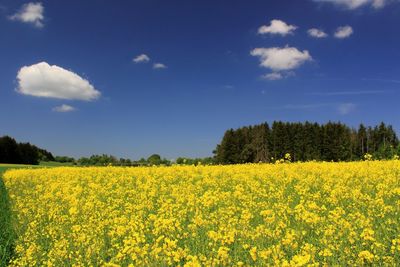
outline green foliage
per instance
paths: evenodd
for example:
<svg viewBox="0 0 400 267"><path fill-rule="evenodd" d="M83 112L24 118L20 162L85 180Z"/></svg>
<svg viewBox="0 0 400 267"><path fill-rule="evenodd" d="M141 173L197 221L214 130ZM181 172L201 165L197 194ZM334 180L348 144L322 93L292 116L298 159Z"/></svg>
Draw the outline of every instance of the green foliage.
<svg viewBox="0 0 400 267"><path fill-rule="evenodd" d="M102 155L93 155L89 158L83 157L78 160L78 164L80 165L87 166L99 166L116 165L118 162L117 158L111 155L104 154Z"/></svg>
<svg viewBox="0 0 400 267"><path fill-rule="evenodd" d="M63 162L65 163L54 161L41 161L39 164L39 166L48 167L53 167L70 166L74 166L75 164L76 163L68 162Z"/></svg>
<svg viewBox="0 0 400 267"><path fill-rule="evenodd" d="M54 160L55 161L61 163L75 163L75 159L71 157L63 156L56 156Z"/></svg>
<svg viewBox="0 0 400 267"><path fill-rule="evenodd" d="M3 182L2 176L5 171L9 169L26 168L39 168L39 166L28 165L16 164L0 164L0 267L7 266L8 261L12 258L14 251L14 240L16 239L16 235L14 231L13 224L12 222L13 218L10 205L8 193Z"/></svg>
<svg viewBox="0 0 400 267"><path fill-rule="evenodd" d="M13 230L11 219L11 211L7 191L4 185L3 181L1 177L2 172L0 168L0 211L1 209L0 218L0 266L6 266L11 257L12 257L14 246L13 240L15 239L15 234Z"/></svg>
<svg viewBox="0 0 400 267"><path fill-rule="evenodd" d="M0 163L25 164L30 164L35 165L39 164L39 161L53 161L54 159L53 155L49 152L43 149L41 149L29 143L17 143L16 140L8 136L3 136L5 137L0 137Z"/></svg>
<svg viewBox="0 0 400 267"><path fill-rule="evenodd" d="M170 165L171 163L171 162L164 158L161 158L161 156L157 154L153 154L145 161L144 162L145 165Z"/></svg>
<svg viewBox="0 0 400 267"><path fill-rule="evenodd" d="M235 130L231 129L227 130L221 142L214 152L216 162L223 164L269 162L273 162L284 157L286 153L290 153L293 161L308 161L313 160L336 161L342 161L361 160L366 153L374 154L374 158L383 159L390 159L400 152L399 141L393 128L382 123L378 126L368 128L361 124L358 130L353 129L341 123L329 122L323 125L308 122L302 123L286 123L279 121L274 121L271 128L267 123L259 125L239 128Z"/></svg>
<svg viewBox="0 0 400 267"><path fill-rule="evenodd" d="M4 172L8 169L15 168L21 168L28 167L25 165L3 164L0 164L0 266L7 266L8 261L10 260L13 255L14 251L14 241L16 237L13 227L12 220L12 216L8 194L8 193L3 182L2 176Z"/></svg>
<svg viewBox="0 0 400 267"><path fill-rule="evenodd" d="M46 150L38 148L37 150L38 152L39 157L39 161L55 161L55 159L53 155L51 154L53 153L51 153Z"/></svg>
<svg viewBox="0 0 400 267"><path fill-rule="evenodd" d="M164 165L169 165L172 163L166 159L161 158L161 156L157 154L153 154L147 159L141 158L140 160L136 161L129 159L122 158L118 159L111 155L103 154L101 155L93 155L89 158L85 157L80 158L76 161L75 161L77 165L84 166L106 166L110 165L115 166L141 166Z"/></svg>
<svg viewBox="0 0 400 267"><path fill-rule="evenodd" d="M210 157L202 158L190 158L180 157L176 159L176 164L183 165L213 165L215 162L214 158Z"/></svg>
<svg viewBox="0 0 400 267"><path fill-rule="evenodd" d="M147 162L151 165L160 165L162 160L160 155L156 154L154 154L150 156L147 160Z"/></svg>

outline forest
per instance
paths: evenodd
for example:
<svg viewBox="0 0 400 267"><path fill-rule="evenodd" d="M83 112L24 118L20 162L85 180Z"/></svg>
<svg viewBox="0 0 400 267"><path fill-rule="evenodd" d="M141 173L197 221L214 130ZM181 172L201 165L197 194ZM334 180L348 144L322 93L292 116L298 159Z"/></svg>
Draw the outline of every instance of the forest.
<svg viewBox="0 0 400 267"><path fill-rule="evenodd" d="M360 124L358 129L351 128L344 124L339 122L329 122L325 124L311 123L312 122L296 123L274 121L271 126L267 123L251 126L243 127L235 130L231 129L226 131L221 142L214 151L216 162L220 164L252 163L265 162L274 162L278 159L283 159L286 153L290 153L292 161L309 161L313 160L322 161L353 161L362 159L367 154L377 159L387 159L392 158L400 153L399 140L392 126L382 122L378 125L373 127Z"/></svg>
<svg viewBox="0 0 400 267"><path fill-rule="evenodd" d="M13 138L9 136L0 137L0 163L24 164L37 165L41 161L53 161L55 160L52 154L46 150L38 147L29 143L19 143Z"/></svg>

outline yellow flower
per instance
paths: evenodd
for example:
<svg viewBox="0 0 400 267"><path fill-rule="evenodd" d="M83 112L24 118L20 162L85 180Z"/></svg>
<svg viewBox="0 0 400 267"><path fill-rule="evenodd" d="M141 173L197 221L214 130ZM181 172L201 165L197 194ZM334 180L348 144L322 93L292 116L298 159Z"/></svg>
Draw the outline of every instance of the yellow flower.
<svg viewBox="0 0 400 267"><path fill-rule="evenodd" d="M292 259L290 263L293 266L303 266L310 262L311 256L307 254L305 255L295 255Z"/></svg>
<svg viewBox="0 0 400 267"><path fill-rule="evenodd" d="M346 265L366 265L399 266L400 236L393 236L394 230L399 228L398 215L400 211L399 160L376 161L344 163L313 162L284 164L249 164L226 166L187 166L123 168L117 167L72 167L12 170L2 176L9 196L16 232L14 258L10 261L10 266L76 266L245 266L249 265L278 266L328 266L338 264L337 260ZM356 248L366 249L359 253Z"/></svg>
<svg viewBox="0 0 400 267"><path fill-rule="evenodd" d="M257 247L254 247L250 249L250 253L251 257L253 260L254 261L258 260L257 259Z"/></svg>
<svg viewBox="0 0 400 267"><path fill-rule="evenodd" d="M374 255L371 252L367 251L363 251L358 254L359 259L361 259L363 261L370 263L372 263L374 259Z"/></svg>

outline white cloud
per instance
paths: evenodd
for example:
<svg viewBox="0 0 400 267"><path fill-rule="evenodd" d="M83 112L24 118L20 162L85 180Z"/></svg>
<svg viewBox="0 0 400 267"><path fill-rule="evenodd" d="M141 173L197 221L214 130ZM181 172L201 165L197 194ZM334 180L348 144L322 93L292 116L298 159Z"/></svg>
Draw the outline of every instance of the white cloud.
<svg viewBox="0 0 400 267"><path fill-rule="evenodd" d="M281 73L277 72L271 72L273 73L269 73L262 76L263 79L274 81L276 80L280 80L284 78L284 77Z"/></svg>
<svg viewBox="0 0 400 267"><path fill-rule="evenodd" d="M388 79L365 79L365 78L361 80L366 81L370 81L383 82L394 83L398 83L396 84L400 83L400 80Z"/></svg>
<svg viewBox="0 0 400 267"><path fill-rule="evenodd" d="M153 65L153 69L165 69L168 67L164 64L160 63L156 63Z"/></svg>
<svg viewBox="0 0 400 267"><path fill-rule="evenodd" d="M337 29L334 35L336 37L334 38L342 39L350 37L353 33L353 30L351 26L345 26L337 28Z"/></svg>
<svg viewBox="0 0 400 267"><path fill-rule="evenodd" d="M324 92L320 92L310 93L310 95L327 96L338 96L357 95L363 95L378 94L382 94L391 92L392 91L376 90L363 90L361 91L342 91Z"/></svg>
<svg viewBox="0 0 400 267"><path fill-rule="evenodd" d="M76 109L73 107L69 105L63 104L60 106L55 107L54 106L53 111L58 112L62 112L62 113L75 111Z"/></svg>
<svg viewBox="0 0 400 267"><path fill-rule="evenodd" d="M374 0L372 4L373 7L379 9L377 8L381 8L385 6L388 1L386 0Z"/></svg>
<svg viewBox="0 0 400 267"><path fill-rule="evenodd" d="M282 106L284 107L280 107L277 109L290 109L299 110L314 109L321 108L325 107L330 106L333 104L331 103L318 103L314 104L289 104Z"/></svg>
<svg viewBox="0 0 400 267"><path fill-rule="evenodd" d="M349 114L353 112L357 109L357 105L353 103L348 103L322 102L318 102L320 103L299 104L288 104L281 106L271 107L271 109L277 109L298 110L306 110L327 109L332 110L340 114L341 115L345 115Z"/></svg>
<svg viewBox="0 0 400 267"><path fill-rule="evenodd" d="M282 48L277 47L267 48L256 48L249 53L253 56L258 56L260 59L260 66L271 69L275 72L290 70L297 68L304 63L313 59L307 50L300 51L296 48L287 46Z"/></svg>
<svg viewBox="0 0 400 267"><path fill-rule="evenodd" d="M29 95L39 97L65 99L91 101L89 100L94 100L100 97L101 93L94 88L89 82L88 80L82 78L74 72L66 70L58 66L54 65L50 66L47 62L42 62L29 66L25 66L20 69L17 76L18 84L17 92L25 95Z"/></svg>
<svg viewBox="0 0 400 267"><path fill-rule="evenodd" d="M145 63L150 61L150 59L146 54L142 54L140 55L139 55L133 59L133 62L138 63Z"/></svg>
<svg viewBox="0 0 400 267"><path fill-rule="evenodd" d="M328 33L327 35L325 32L321 30L316 28L313 28L308 30L308 34L312 37L317 38L324 38L328 37Z"/></svg>
<svg viewBox="0 0 400 267"><path fill-rule="evenodd" d="M34 25L35 27L40 28L44 26L43 22L44 18L44 8L41 2L34 3L32 2L30 3L24 4L19 11L15 14L9 17L12 20L20 21L26 23L30 23Z"/></svg>
<svg viewBox="0 0 400 267"><path fill-rule="evenodd" d="M264 25L259 28L258 31L259 34L278 34L284 36L289 34L293 34L294 32L297 28L295 25L289 25L283 21L279 20L272 20L270 25L268 26Z"/></svg>
<svg viewBox="0 0 400 267"><path fill-rule="evenodd" d="M374 8L378 9L383 7L388 3L393 1L391 0L312 0L315 2L324 2L331 3L336 5L345 7L345 8L353 10L368 5L373 7Z"/></svg>
<svg viewBox="0 0 400 267"><path fill-rule="evenodd" d="M339 114L344 115L346 115L352 112L356 109L356 105L353 103L342 103L344 104L340 104L337 109L339 113Z"/></svg>
<svg viewBox="0 0 400 267"><path fill-rule="evenodd" d="M295 72L291 71L281 71L279 72L273 72L265 74L261 76L262 79L267 80L273 81L285 79L289 77L292 77L296 75Z"/></svg>

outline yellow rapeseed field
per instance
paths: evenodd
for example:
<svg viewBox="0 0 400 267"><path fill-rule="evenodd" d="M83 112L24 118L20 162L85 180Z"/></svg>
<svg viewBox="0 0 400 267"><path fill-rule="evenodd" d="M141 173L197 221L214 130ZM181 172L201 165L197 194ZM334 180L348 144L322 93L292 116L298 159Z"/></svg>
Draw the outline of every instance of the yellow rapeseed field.
<svg viewBox="0 0 400 267"><path fill-rule="evenodd" d="M344 163L326 163L256 164L225 166L185 166L128 168L114 167L67 168L19 170L8 171L3 177L11 199L17 238L12 266L227 266L292 266L373 265L394 266L400 264L400 160Z"/></svg>

